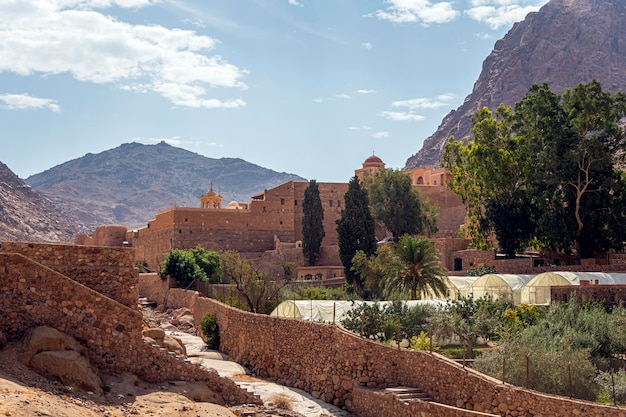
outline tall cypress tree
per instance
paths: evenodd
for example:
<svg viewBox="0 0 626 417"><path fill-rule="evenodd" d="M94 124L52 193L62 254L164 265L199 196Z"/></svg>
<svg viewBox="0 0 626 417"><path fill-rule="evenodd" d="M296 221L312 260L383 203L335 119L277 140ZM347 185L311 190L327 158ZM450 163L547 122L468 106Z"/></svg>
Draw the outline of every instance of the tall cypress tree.
<svg viewBox="0 0 626 417"><path fill-rule="evenodd" d="M344 197L344 208L341 213L341 217L337 221L337 226L339 253L340 258L344 267L347 282L362 288L363 283L361 278L351 270L352 266L352 260L358 250L362 250L368 257L374 254L376 250L375 223L370 211L367 190L361 186L358 177L354 176L350 181L348 185L348 189Z"/></svg>
<svg viewBox="0 0 626 417"><path fill-rule="evenodd" d="M303 254L305 259L309 265L315 265L319 255L322 241L325 235L323 224L324 213L320 197L318 185L315 180L311 180L304 193L303 207L302 230L303 240L302 244Z"/></svg>

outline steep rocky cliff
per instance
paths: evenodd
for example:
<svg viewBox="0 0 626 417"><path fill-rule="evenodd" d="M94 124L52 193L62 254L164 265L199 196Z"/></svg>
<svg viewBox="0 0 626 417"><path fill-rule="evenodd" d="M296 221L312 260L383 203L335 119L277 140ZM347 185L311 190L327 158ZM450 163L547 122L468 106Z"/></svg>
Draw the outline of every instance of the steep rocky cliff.
<svg viewBox="0 0 626 417"><path fill-rule="evenodd" d="M34 191L11 171L6 165L0 162L0 241L48 242L53 243L61 242L68 243L72 241L75 234L86 231L79 222L71 220L71 215L55 205L50 199Z"/></svg>
<svg viewBox="0 0 626 417"><path fill-rule="evenodd" d="M512 106L525 95L531 85L547 83L552 90L560 94L566 89L596 79L602 84L603 89L613 92L626 90L626 0L552 0L537 12L529 14L524 21L515 24L505 37L497 42L492 52L483 63L482 71L471 93L460 107L447 115L435 133L425 141L421 150L406 161L406 169L432 164L437 164L440 160L446 140L452 135L459 139L470 135L470 119L477 109L486 106L494 110L502 103Z"/></svg>

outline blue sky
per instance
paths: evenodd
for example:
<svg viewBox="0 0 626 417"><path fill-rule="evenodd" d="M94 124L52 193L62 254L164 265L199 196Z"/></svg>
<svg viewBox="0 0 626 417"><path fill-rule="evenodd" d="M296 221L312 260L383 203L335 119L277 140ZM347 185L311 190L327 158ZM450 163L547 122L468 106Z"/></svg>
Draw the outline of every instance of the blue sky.
<svg viewBox="0 0 626 417"><path fill-rule="evenodd" d="M419 0L0 0L0 159L22 179L88 153L98 153L132 141L149 144L163 141L212 158L235 157L281 172L294 173L313 180L346 182L373 151L392 168L402 168L405 162L437 128L445 114L458 107L468 95L496 41L529 12L538 10L548 0L460 0L446 2Z"/></svg>

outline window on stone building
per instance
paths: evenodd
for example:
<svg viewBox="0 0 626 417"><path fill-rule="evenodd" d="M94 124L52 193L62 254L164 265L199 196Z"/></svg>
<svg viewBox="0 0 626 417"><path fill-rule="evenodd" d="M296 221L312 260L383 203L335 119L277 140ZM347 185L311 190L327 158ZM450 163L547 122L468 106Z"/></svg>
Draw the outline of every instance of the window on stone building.
<svg viewBox="0 0 626 417"><path fill-rule="evenodd" d="M266 208L267 207L263 206L263 212L266 212Z"/></svg>
<svg viewBox="0 0 626 417"><path fill-rule="evenodd" d="M180 230L179 228L179 234L183 233L182 232L181 228Z"/></svg>
<svg viewBox="0 0 626 417"><path fill-rule="evenodd" d="M188 222L188 218L186 218L185 217L184 222Z"/></svg>
<svg viewBox="0 0 626 417"><path fill-rule="evenodd" d="M278 223L281 225L283 225L283 221L282 220Z"/></svg>
<svg viewBox="0 0 626 417"><path fill-rule="evenodd" d="M332 207L333 205L333 200L329 200L329 206Z"/></svg>
<svg viewBox="0 0 626 417"><path fill-rule="evenodd" d="M298 200L296 200L298 199L294 200L294 206L297 206L298 204Z"/></svg>
<svg viewBox="0 0 626 417"><path fill-rule="evenodd" d="M425 183L424 182L423 176L422 178L421 176L417 178L417 180L416 184L420 185Z"/></svg>
<svg viewBox="0 0 626 417"><path fill-rule="evenodd" d="M285 199L283 198L280 199L281 205L284 205L285 203Z"/></svg>
<svg viewBox="0 0 626 417"><path fill-rule="evenodd" d="M341 207L341 200L337 200L337 207Z"/></svg>

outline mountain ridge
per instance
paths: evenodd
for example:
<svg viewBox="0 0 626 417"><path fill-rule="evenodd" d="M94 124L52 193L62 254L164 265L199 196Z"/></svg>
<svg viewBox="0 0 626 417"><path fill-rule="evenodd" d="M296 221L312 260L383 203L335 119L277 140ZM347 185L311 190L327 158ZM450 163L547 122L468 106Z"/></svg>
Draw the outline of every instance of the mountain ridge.
<svg viewBox="0 0 626 417"><path fill-rule="evenodd" d="M552 90L560 95L565 89L597 79L604 89L613 93L626 90L626 0L603 1L599 0L551 0L538 11L528 14L522 22L515 23L506 35L495 43L494 49L483 62L482 70L471 92L461 106L447 114L435 132L425 140L421 149L406 160L405 170L427 165L439 165L446 141L451 136L460 139L470 136L471 118L478 108L486 106L493 111L502 103L512 106L522 98L533 84L547 83Z"/></svg>
<svg viewBox="0 0 626 417"><path fill-rule="evenodd" d="M175 204L183 206L199 207L199 197L211 188L222 195L225 204L232 200L247 201L254 195L264 190L291 180L307 181L296 174L281 173L256 165L239 158L209 158L162 142L155 145L146 145L133 142L123 144L115 148L95 154L89 153L81 157L66 162L27 178L26 182L35 190L42 193L59 205L67 208L72 207L77 217L90 229L106 224L119 224L134 228L143 227L157 212Z"/></svg>

